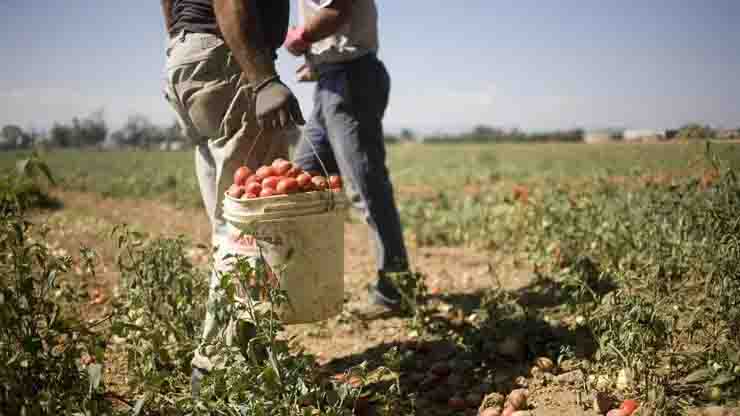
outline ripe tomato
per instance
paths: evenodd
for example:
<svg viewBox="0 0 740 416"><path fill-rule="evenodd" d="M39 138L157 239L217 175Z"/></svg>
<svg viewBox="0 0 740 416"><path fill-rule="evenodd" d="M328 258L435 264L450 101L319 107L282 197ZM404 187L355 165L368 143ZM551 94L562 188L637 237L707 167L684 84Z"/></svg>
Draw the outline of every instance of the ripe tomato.
<svg viewBox="0 0 740 416"><path fill-rule="evenodd" d="M271 176L264 179L261 184L263 188L269 188L276 189L278 184L283 177L279 176Z"/></svg>
<svg viewBox="0 0 740 416"><path fill-rule="evenodd" d="M227 192L229 196L233 197L234 198L239 198L244 194L245 190L242 186L239 186L235 184L232 184L228 190Z"/></svg>
<svg viewBox="0 0 740 416"><path fill-rule="evenodd" d="M241 186L245 185L248 178L252 175L252 170L245 166L242 166L237 169L234 174L234 184Z"/></svg>
<svg viewBox="0 0 740 416"><path fill-rule="evenodd" d="M323 190L327 188L328 187L328 183L326 179L322 176L315 176L313 177L312 177L311 181L315 189L319 190Z"/></svg>
<svg viewBox="0 0 740 416"><path fill-rule="evenodd" d="M296 179L298 186L302 189L307 189L312 183L311 184L311 179L312 179L310 175L306 173L301 173L303 174L298 175Z"/></svg>
<svg viewBox="0 0 740 416"><path fill-rule="evenodd" d="M331 189L338 189L342 187L342 180L340 176L336 175L332 175L330 176L329 177L329 185Z"/></svg>
<svg viewBox="0 0 740 416"><path fill-rule="evenodd" d="M514 407L509 405L504 408L500 415L503 416L511 416L516 410Z"/></svg>
<svg viewBox="0 0 740 416"><path fill-rule="evenodd" d="M282 194L288 194L297 192L299 188L297 180L294 178L287 177L289 178L284 178L280 180L276 187L277 193Z"/></svg>
<svg viewBox="0 0 740 416"><path fill-rule="evenodd" d="M295 178L301 174L302 173L303 173L302 169L298 167L293 165L285 174L285 176Z"/></svg>
<svg viewBox="0 0 740 416"><path fill-rule="evenodd" d="M251 183L259 183L261 182L261 178L260 178L255 174L251 174L247 179L245 183L247 185Z"/></svg>
<svg viewBox="0 0 740 416"><path fill-rule="evenodd" d="M250 193L252 194L259 195L260 191L261 191L262 187L259 183L253 182L246 184L245 191L246 193Z"/></svg>
<svg viewBox="0 0 740 416"><path fill-rule="evenodd" d="M639 405L636 401L631 399L628 399L623 401L620 407L620 410L623 410L630 414L636 410L639 406Z"/></svg>
<svg viewBox="0 0 740 416"><path fill-rule="evenodd" d="M248 192L244 194L241 199L244 200L248 199L252 199L257 198L259 194L251 193Z"/></svg>
<svg viewBox="0 0 740 416"><path fill-rule="evenodd" d="M287 160L283 158L277 158L275 159L274 159L271 165L273 167L277 168L279 164L284 163L282 162L287 162Z"/></svg>
<svg viewBox="0 0 740 416"><path fill-rule="evenodd" d="M293 164L291 162L284 160L280 160L273 163L273 167L275 170L277 175L282 176L286 176L287 173L293 168Z"/></svg>
<svg viewBox="0 0 740 416"><path fill-rule="evenodd" d="M93 356L86 354L82 356L80 362L84 365L88 365L96 362L96 358Z"/></svg>
<svg viewBox="0 0 740 416"><path fill-rule="evenodd" d="M263 188L260 193L259 196L260 197L268 197L276 195L276 193L275 189L271 188Z"/></svg>
<svg viewBox="0 0 740 416"><path fill-rule="evenodd" d="M258 178L264 180L264 179L272 176L276 176L276 173L274 168L270 166L262 166L257 170L256 174Z"/></svg>

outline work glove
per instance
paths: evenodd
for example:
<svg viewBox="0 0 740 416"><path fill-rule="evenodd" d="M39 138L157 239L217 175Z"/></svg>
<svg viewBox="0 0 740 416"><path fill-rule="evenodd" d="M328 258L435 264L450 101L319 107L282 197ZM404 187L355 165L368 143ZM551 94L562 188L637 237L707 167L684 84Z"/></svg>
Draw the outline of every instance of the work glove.
<svg viewBox="0 0 740 416"><path fill-rule="evenodd" d="M300 56L310 49L311 43L305 39L305 28L301 26L299 27L291 27L288 31L285 39L284 46L289 52L295 56Z"/></svg>
<svg viewBox="0 0 740 416"><path fill-rule="evenodd" d="M282 83L278 76L273 76L261 82L253 88L256 96L255 103L255 111L258 124L260 128L286 128L292 123L299 125L305 124L299 104L296 98L288 87Z"/></svg>

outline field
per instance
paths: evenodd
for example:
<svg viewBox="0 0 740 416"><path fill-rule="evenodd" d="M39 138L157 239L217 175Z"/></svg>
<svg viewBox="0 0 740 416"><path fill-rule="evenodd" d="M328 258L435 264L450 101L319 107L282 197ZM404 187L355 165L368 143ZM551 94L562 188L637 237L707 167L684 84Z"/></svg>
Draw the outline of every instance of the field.
<svg viewBox="0 0 740 416"><path fill-rule="evenodd" d="M703 142L676 145L648 144L618 144L596 145L570 144L544 144L535 146L506 144L496 145L390 145L388 165L394 182L400 188L398 197L402 199L421 190L431 192L456 190L465 185L477 185L488 187L501 181L550 180L596 176L694 172L706 165ZM194 156L191 151L171 152L82 152L71 150L55 152L44 158L54 173L64 180L66 189L98 193L104 196L123 197L163 198L182 206L199 206L200 201L193 169ZM739 144L714 144L713 151L735 166L740 164ZM9 152L0 154L0 167L11 167L22 154Z"/></svg>
<svg viewBox="0 0 740 416"><path fill-rule="evenodd" d="M699 414L709 406L740 407L740 195L740 144L694 142L653 144L391 145L387 156L415 273L398 277L410 298L404 315L377 311L365 304L365 287L373 278L373 255L366 228L354 215L345 224L345 309L341 315L323 323L285 327L267 316L263 333L271 364L235 365L233 370L217 371L205 387L206 407L214 414L260 414L260 408L295 414L475 415L518 388L527 390L529 415L598 415L630 398L640 403L639 414ZM94 415L138 408L144 414L178 414L200 410L188 397L188 366L205 307L209 228L200 203L191 152L85 152L69 150L40 154L59 183L53 188L37 177L39 189L60 202L55 208L30 207L19 217L49 228L43 232L34 226L19 240L14 238L19 214L5 214L1 246L6 253L0 265L8 276L36 272L39 282L58 280L66 296L49 300L45 290L32 295L45 299L49 314L63 307L92 328L69 350L69 365L83 370L71 397ZM40 383L3 340L0 358L35 381L16 390ZM39 351L58 341L73 324L52 334L25 359L33 364L41 358ZM9 173L24 154L0 153L0 170ZM26 262L11 262L39 241L45 256L27 255ZM2 300L30 289L20 284L15 292L9 279ZM51 395L64 390L61 382L38 392ZM241 364L239 351L230 351L230 358ZM2 308L4 324L11 315Z"/></svg>

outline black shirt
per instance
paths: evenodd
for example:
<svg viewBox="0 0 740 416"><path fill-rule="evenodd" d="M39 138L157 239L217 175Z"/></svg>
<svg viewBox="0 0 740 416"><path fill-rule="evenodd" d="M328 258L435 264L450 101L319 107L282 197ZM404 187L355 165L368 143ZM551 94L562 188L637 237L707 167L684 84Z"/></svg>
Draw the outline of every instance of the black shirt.
<svg viewBox="0 0 740 416"><path fill-rule="evenodd" d="M212 4L212 0L174 0L172 14L173 20L169 35L173 36L185 30L196 33L202 33L219 34L218 27Z"/></svg>
<svg viewBox="0 0 740 416"><path fill-rule="evenodd" d="M174 0L172 14L173 20L169 35L174 36L185 30L196 33L208 33L221 36L211 0ZM265 34L267 44L277 50L283 43L289 22L290 9L288 0L258 0L257 3L261 25Z"/></svg>

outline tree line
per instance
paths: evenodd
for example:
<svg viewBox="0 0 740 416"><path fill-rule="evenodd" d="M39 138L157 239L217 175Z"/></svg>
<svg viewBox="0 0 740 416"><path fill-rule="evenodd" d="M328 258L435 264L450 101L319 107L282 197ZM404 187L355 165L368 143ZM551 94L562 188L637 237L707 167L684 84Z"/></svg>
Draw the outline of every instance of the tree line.
<svg viewBox="0 0 740 416"><path fill-rule="evenodd" d="M586 131L580 128L565 130L558 130L539 132L526 132L519 129L506 129L482 125L477 125L469 131L456 134L436 134L419 136L410 129L406 128L401 130L399 134L386 135L386 141L390 143L416 142L431 143L553 143L583 142ZM732 129L719 129L699 123L689 123L677 129L663 131L665 140L676 139L683 140L730 139L740 139L740 128Z"/></svg>
<svg viewBox="0 0 740 416"><path fill-rule="evenodd" d="M417 136L411 129L402 129L399 135L386 135L386 142L413 142L436 143L533 143L556 142L575 142L582 141L583 137L584 131L580 129L551 131L549 132L528 132L518 129L506 129L483 125L474 126L470 131L456 134L436 134L421 136Z"/></svg>
<svg viewBox="0 0 740 416"><path fill-rule="evenodd" d="M76 117L68 122L55 122L48 131L26 130L14 124L4 126L0 131L0 150L23 149L34 147L69 148L87 148L128 147L148 149L158 149L164 145L181 147L185 145L185 140L176 122L168 126L155 125L148 117L138 114L130 116L121 128L111 131L104 117L103 111L97 111L85 117Z"/></svg>
<svg viewBox="0 0 740 416"><path fill-rule="evenodd" d="M27 131L16 125L7 125L0 129L0 150L25 149L37 146L55 148L104 148L181 149L189 145L176 122L166 126L155 125L147 116L139 114L131 115L121 128L112 132L105 120L103 111L97 111L85 117L76 117L68 122L55 122L48 131L42 132L31 130ZM418 136L413 130L406 128L401 130L399 134L386 134L385 139L387 143L408 142L441 143L536 143L559 142L582 142L586 131L582 129L560 130L544 132L526 132L519 129L505 129L478 124L469 131L456 134L437 134ZM690 140L703 139L740 139L740 129L720 130L697 123L691 123L671 132L666 138L670 139L674 138Z"/></svg>

